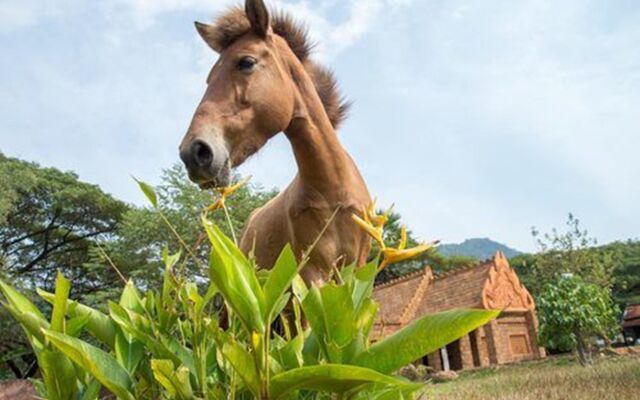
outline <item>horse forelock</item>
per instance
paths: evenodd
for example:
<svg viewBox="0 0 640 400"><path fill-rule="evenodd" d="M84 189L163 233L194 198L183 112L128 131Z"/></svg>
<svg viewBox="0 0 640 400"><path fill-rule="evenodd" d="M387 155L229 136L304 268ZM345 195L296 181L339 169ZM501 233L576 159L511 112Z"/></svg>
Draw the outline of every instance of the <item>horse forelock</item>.
<svg viewBox="0 0 640 400"><path fill-rule="evenodd" d="M326 112L334 128L337 129L342 121L346 118L350 104L340 92L338 84L334 74L328 69L311 60L310 55L314 46L309 39L306 27L301 23L297 21L289 14L281 11L271 13L271 25L273 32L283 38L296 56L302 63L312 80ZM217 18L213 25L213 30L209 36L212 46L221 52L251 30L251 26L243 8L239 7L234 7Z"/></svg>

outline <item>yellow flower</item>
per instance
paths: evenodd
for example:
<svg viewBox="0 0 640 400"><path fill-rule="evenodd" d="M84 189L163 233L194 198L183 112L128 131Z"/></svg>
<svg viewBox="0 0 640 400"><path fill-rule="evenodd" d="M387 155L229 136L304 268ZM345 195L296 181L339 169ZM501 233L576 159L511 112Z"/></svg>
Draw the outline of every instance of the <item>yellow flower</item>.
<svg viewBox="0 0 640 400"><path fill-rule="evenodd" d="M250 176L243 179L237 183L231 186L226 187L217 189L220 195L220 197L211 206L207 207L207 211L214 211L221 208L224 208L226 199L243 186L249 181L251 177Z"/></svg>
<svg viewBox="0 0 640 400"><path fill-rule="evenodd" d="M401 239L397 248L392 248L388 247L382 249L383 259L382 263L380 265L379 270L381 270L390 264L397 263L417 256L427 251L439 243L438 240L430 243L424 243L410 249L406 249L407 241L407 236L406 227L401 227Z"/></svg>
<svg viewBox="0 0 640 400"><path fill-rule="evenodd" d="M383 250L386 247L383 240L384 226L388 220L393 207L393 205L385 212L382 214L377 214L375 205L376 201L375 199L367 206L363 207L362 218L354 213L351 218L374 239Z"/></svg>
<svg viewBox="0 0 640 400"><path fill-rule="evenodd" d="M383 214L377 214L376 209L376 199L374 199L365 210L365 216L371 224L378 228L382 229L389 219L389 216L394 207L393 203Z"/></svg>
<svg viewBox="0 0 640 400"><path fill-rule="evenodd" d="M383 248L385 247L383 239L383 231L382 227L377 227L372 224L368 217L366 211L364 215L364 220L355 214L352 214L352 219Z"/></svg>
<svg viewBox="0 0 640 400"><path fill-rule="evenodd" d="M252 338L251 336L252 342L252 344L254 349L258 349L260 345L261 339L260 335L259 333L254 331L253 333L252 331Z"/></svg>

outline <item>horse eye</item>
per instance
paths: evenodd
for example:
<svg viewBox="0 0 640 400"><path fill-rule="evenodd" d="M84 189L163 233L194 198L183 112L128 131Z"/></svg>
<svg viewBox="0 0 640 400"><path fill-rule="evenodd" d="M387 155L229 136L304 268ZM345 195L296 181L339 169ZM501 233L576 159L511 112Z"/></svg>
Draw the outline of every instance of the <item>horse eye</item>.
<svg viewBox="0 0 640 400"><path fill-rule="evenodd" d="M252 71L255 66L257 62L257 60L251 57L244 57L238 62L237 67L237 69L244 72L248 72Z"/></svg>

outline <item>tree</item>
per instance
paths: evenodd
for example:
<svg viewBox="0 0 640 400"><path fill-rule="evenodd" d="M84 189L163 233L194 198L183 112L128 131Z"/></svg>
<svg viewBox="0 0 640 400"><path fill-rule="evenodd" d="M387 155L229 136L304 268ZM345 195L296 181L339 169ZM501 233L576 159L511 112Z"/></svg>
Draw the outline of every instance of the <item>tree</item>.
<svg viewBox="0 0 640 400"><path fill-rule="evenodd" d="M160 183L155 189L158 196L158 205L162 214L148 208L132 208L126 212L117 232L118 239L110 243L106 252L125 275L136 278L139 283L151 284L161 278L162 262L159 255L165 246L173 253L180 251L185 254L185 244L195 257L188 258L186 267L196 276L203 276L196 263L207 260L210 249L200 222L200 216L203 210L215 202L216 196L210 191L203 191L190 182L182 166L177 164L163 172ZM240 235L246 221L254 210L263 205L277 194L276 190L265 191L258 185L249 184L242 187L230 198L226 202L230 219L236 235ZM224 213L215 213L210 216L214 222L223 229L224 233L232 236ZM106 264L105 258L97 258L96 263ZM170 228L167 222L176 230Z"/></svg>
<svg viewBox="0 0 640 400"><path fill-rule="evenodd" d="M30 288L40 287L51 291L56 269L64 269L66 275L74 280L74 297L80 298L112 286L115 278L112 270L92 268L90 264L97 241L107 242L113 239L119 221L129 206L105 193L96 186L79 181L77 175L52 168L43 168L36 164L7 157L0 153L0 277L19 287ZM0 364L7 365L14 375L19 378L29 377L36 369L35 360L19 330L2 308L0 315Z"/></svg>
<svg viewBox="0 0 640 400"><path fill-rule="evenodd" d="M23 286L51 288L57 268L64 268L67 275L74 279L77 293L85 293L94 290L96 282L104 278L87 273L83 265L90 260L90 251L97 240L110 240L113 236L120 218L129 207L124 203L101 191L99 187L79 181L77 175L52 168L42 168L36 164L6 157L0 153L0 249L1 271L5 278L16 280Z"/></svg>
<svg viewBox="0 0 640 400"><path fill-rule="evenodd" d="M610 295L610 290L594 284L587 283L580 277L566 273L555 282L546 285L537 302L538 315L540 324L540 342L548 348L563 351L576 351L579 362L584 366L591 364L592 360L591 356L594 339L598 337L609 339L619 330L616 318L617 312Z"/></svg>
<svg viewBox="0 0 640 400"><path fill-rule="evenodd" d="M532 293L540 293L546 283L555 282L562 274L569 273L579 276L589 283L593 283L602 288L611 288L613 281L613 272L620 263L620 256L618 252L610 250L596 248L597 240L589 235L586 229L581 228L579 220L570 213L566 224L568 228L566 232L561 232L554 228L550 233L541 234L536 228L532 228L532 235L537 243L538 253L528 260L524 257L519 259L526 262L518 267L519 272L523 272L523 280Z"/></svg>

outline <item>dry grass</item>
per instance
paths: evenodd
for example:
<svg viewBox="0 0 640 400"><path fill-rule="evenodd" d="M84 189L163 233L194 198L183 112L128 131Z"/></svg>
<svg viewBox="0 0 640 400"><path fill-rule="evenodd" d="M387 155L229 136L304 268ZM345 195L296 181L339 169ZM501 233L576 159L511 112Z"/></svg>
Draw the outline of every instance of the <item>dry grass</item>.
<svg viewBox="0 0 640 400"><path fill-rule="evenodd" d="M626 356L625 357L603 358L596 360L593 367L583 368L569 358L551 358L544 361L527 363L462 373L457 381L433 385L429 399L446 400L540 400L613 400L640 399L640 357Z"/></svg>

